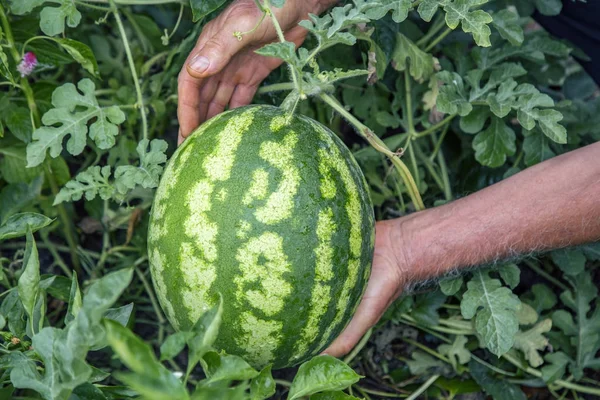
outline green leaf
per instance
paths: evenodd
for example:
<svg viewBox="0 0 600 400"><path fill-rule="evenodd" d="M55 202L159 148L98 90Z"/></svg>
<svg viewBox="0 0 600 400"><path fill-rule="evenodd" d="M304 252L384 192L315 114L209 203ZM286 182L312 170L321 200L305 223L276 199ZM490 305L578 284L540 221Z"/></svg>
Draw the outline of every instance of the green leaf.
<svg viewBox="0 0 600 400"><path fill-rule="evenodd" d="M0 226L0 241L3 240L10 239L26 235L29 228L31 232L35 232L49 225L54 220L40 214L27 212L28 213L23 213L15 214L9 217L4 224Z"/></svg>
<svg viewBox="0 0 600 400"><path fill-rule="evenodd" d="M215 11L227 2L227 0L190 0L190 4L193 18L193 22L198 22L209 14Z"/></svg>
<svg viewBox="0 0 600 400"><path fill-rule="evenodd" d="M598 365L600 359L594 357L600 349L600 307L596 307L592 313L592 305L598 297L598 288L593 280L589 271L585 271L573 277L566 276L574 289L564 292L559 296L563 303L575 313L575 319L565 310L555 311L552 316L553 323L571 339L571 344L575 345L577 350L571 370L576 379L580 379L583 375L584 368Z"/></svg>
<svg viewBox="0 0 600 400"><path fill-rule="evenodd" d="M512 45L517 46L521 45L524 40L524 34L523 29L519 23L519 19L518 15L511 11L507 10L501 10L493 15L493 24L503 38L509 41Z"/></svg>
<svg viewBox="0 0 600 400"><path fill-rule="evenodd" d="M72 281L69 295L69 299L67 311L65 317L65 324L67 324L71 321L75 319L80 310L82 306L82 298L77 278L77 275L75 271L73 271Z"/></svg>
<svg viewBox="0 0 600 400"><path fill-rule="evenodd" d="M473 108L473 109L468 115L461 117L460 122L460 128L466 133L471 134L475 134L480 132L483 128L490 116L489 110L484 107L478 106Z"/></svg>
<svg viewBox="0 0 600 400"><path fill-rule="evenodd" d="M445 84L439 88L439 92L437 100L437 107L440 112L451 115L456 114L463 116L467 116L473 109L473 105L468 101L463 79L459 74L447 71L443 71L437 74L437 79Z"/></svg>
<svg viewBox="0 0 600 400"><path fill-rule="evenodd" d="M507 352L513 346L514 336L518 331L518 321L516 312L520 306L520 300L507 288L502 286L499 280L490 278L488 271L476 271L467 285L468 290L464 294L460 306L462 315L466 320L475 317L475 329L481 336L483 344L494 354L499 356Z"/></svg>
<svg viewBox="0 0 600 400"><path fill-rule="evenodd" d="M27 146L27 161L29 167L36 166L42 163L46 157L46 153L49 149L50 156L54 158L58 157L62 150L62 141L67 135L71 135L66 146L67 151L74 155L79 155L84 149L88 132L87 124L90 120L95 119L89 128L89 136L100 149L107 149L115 145L115 137L118 133L117 125L125 121L125 115L117 106L103 107L99 105L95 95L95 84L87 78L80 81L77 87L82 93L77 92L75 85L68 83L58 88L53 92L52 101L54 108L44 114L42 121L45 126L33 131L33 142Z"/></svg>
<svg viewBox="0 0 600 400"><path fill-rule="evenodd" d="M0 190L0 226L4 223L9 216L14 214L29 206L41 193L43 178L44 177L40 176L29 184L25 183L19 183L9 184Z"/></svg>
<svg viewBox="0 0 600 400"><path fill-rule="evenodd" d="M292 383L288 396L288 400L292 400L311 395L319 392L328 391L342 390L357 382L362 377L357 374L345 363L329 355L320 355L302 364L299 369Z"/></svg>
<svg viewBox="0 0 600 400"><path fill-rule="evenodd" d="M562 10L562 0L534 0L536 7L540 12L542 14L548 16L554 16L559 15Z"/></svg>
<svg viewBox="0 0 600 400"><path fill-rule="evenodd" d="M33 325L35 306L40 295L40 267L38 253L34 237L30 229L27 230L26 248L23 263L23 270L18 281L18 293L28 317L31 330L34 334L40 328Z"/></svg>
<svg viewBox="0 0 600 400"><path fill-rule="evenodd" d="M255 53L268 57L272 57L279 58L286 62L296 66L300 64L299 60L296 54L296 47L294 43L285 41L287 42L276 43L272 43L264 46L256 50L255 49Z"/></svg>
<svg viewBox="0 0 600 400"><path fill-rule="evenodd" d="M531 294L533 298L529 300L532 307L539 313L543 311L549 310L553 308L557 303L557 298L553 291L547 286L543 284L534 284L531 288Z"/></svg>
<svg viewBox="0 0 600 400"><path fill-rule="evenodd" d="M505 265L498 268L498 270L503 281L512 289L513 289L519 284L520 280L520 270L518 266L514 264L510 263Z"/></svg>
<svg viewBox="0 0 600 400"><path fill-rule="evenodd" d="M148 152L148 139L142 139L137 146L137 150L140 160L140 167L130 166L118 166L115 171L115 187L118 193L123 195L138 185L144 188L155 188L157 187L164 168L162 164L166 163L167 159L166 152L168 145L166 141L158 139L153 139L150 143L150 149Z"/></svg>
<svg viewBox="0 0 600 400"><path fill-rule="evenodd" d="M426 326L434 326L438 324L439 320L439 315L437 310L444 304L446 297L441 291L433 291L417 296L411 312L411 316L420 323Z"/></svg>
<svg viewBox="0 0 600 400"><path fill-rule="evenodd" d="M456 294L462 288L463 282L463 277L459 275L459 277L451 279L444 279L439 282L440 289L443 294L447 296L451 296Z"/></svg>
<svg viewBox="0 0 600 400"><path fill-rule="evenodd" d="M377 20L383 18L390 10L393 11L392 18L395 23L400 23L406 20L408 14L412 7L412 0L380 0L380 5L377 5L371 8L366 11L366 15L372 20Z"/></svg>
<svg viewBox="0 0 600 400"><path fill-rule="evenodd" d="M523 147L525 155L525 163L527 166L531 166L551 158L555 156L555 154L551 149L549 145L549 139L542 133L535 130L526 134L523 144Z"/></svg>
<svg viewBox="0 0 600 400"><path fill-rule="evenodd" d="M409 72L414 79L421 82L429 78L434 73L434 60L432 55L423 51L409 39L405 35L398 33L397 35L396 46L391 56L394 68L399 71L405 71L407 68L407 60L409 64Z"/></svg>
<svg viewBox="0 0 600 400"><path fill-rule="evenodd" d="M61 38L52 39L57 43L71 55L75 61L82 65L83 68L91 74L95 76L99 76L98 64L92 50L85 44L71 39Z"/></svg>
<svg viewBox="0 0 600 400"><path fill-rule="evenodd" d="M427 22L430 22L433 17L437 11L439 6L442 1L440 0L422 0L418 7L418 12L422 19Z"/></svg>
<svg viewBox="0 0 600 400"><path fill-rule="evenodd" d="M495 400L527 400L527 398L520 388L516 385L503 380L497 379L490 375L491 370L479 363L472 360L469 364L469 371L471 375L484 391Z"/></svg>
<svg viewBox="0 0 600 400"><path fill-rule="evenodd" d="M556 250L551 253L551 257L553 261L565 274L570 275L577 275L585 270L585 266L587 260L582 250L574 248L568 248L566 249Z"/></svg>
<svg viewBox="0 0 600 400"><path fill-rule="evenodd" d="M129 304L116 308L112 308L107 310L104 316L105 319L109 319L119 323L124 326L127 326L133 310L134 304L130 302Z"/></svg>
<svg viewBox="0 0 600 400"><path fill-rule="evenodd" d="M465 346L469 340L464 336L457 336L452 344L443 344L438 347L439 353L446 356L450 361L455 371L457 371L459 365L463 365L469 362L471 358L471 353Z"/></svg>
<svg viewBox="0 0 600 400"><path fill-rule="evenodd" d="M549 332L552 327L552 319L544 319L530 329L524 332L518 332L515 336L514 348L522 351L532 367L536 368L543 364L543 360L538 351L544 350L548 346L549 342L547 338L542 334Z"/></svg>
<svg viewBox="0 0 600 400"><path fill-rule="evenodd" d="M14 106L12 103L3 113L3 119L8 129L16 138L25 143L30 143L33 129L31 120L30 111L25 107Z"/></svg>
<svg viewBox="0 0 600 400"><path fill-rule="evenodd" d="M537 107L550 107L554 106L554 101L548 95L537 92L538 93L527 94L520 97L517 104L518 110L517 118L522 126L528 130L532 130L537 122L543 133L552 140L558 143L566 143L567 137L566 129L558 123L563 119L563 115L558 111L550 109L540 109Z"/></svg>
<svg viewBox="0 0 600 400"><path fill-rule="evenodd" d="M40 27L47 36L52 36L64 33L65 27L65 19L67 25L73 28L79 25L81 18L81 13L76 9L75 4L72 0L12 0L11 11L17 15L23 15L30 12L35 8L46 3L58 3L59 7L54 7L48 6L44 7L40 13Z"/></svg>
<svg viewBox="0 0 600 400"><path fill-rule="evenodd" d="M214 351L209 351L203 355L201 362L208 379L207 383L212 383L222 381L232 381L237 380L241 381L256 378L260 373L253 368L244 360L239 356L224 354L226 353L218 353Z"/></svg>
<svg viewBox="0 0 600 400"><path fill-rule="evenodd" d="M327 392L324 392L312 395L309 400L359 400L359 399L353 396L348 395L345 393L341 391L331 391Z"/></svg>
<svg viewBox="0 0 600 400"><path fill-rule="evenodd" d="M262 369L259 375L252 379L250 386L250 400L260 400L267 399L274 395L276 391L276 385L271 372L271 366L269 365Z"/></svg>
<svg viewBox="0 0 600 400"><path fill-rule="evenodd" d="M566 371L567 365L572 362L571 358L567 356L564 352L558 352L548 354L544 356L545 364L541 369L542 375L542 379L547 383L551 383L558 379L561 379L564 375Z"/></svg>
<svg viewBox="0 0 600 400"><path fill-rule="evenodd" d="M111 166L106 166L102 167L98 166L93 166L78 174L75 179L68 182L59 192L56 196L53 205L59 204L63 202L72 201L78 201L85 195L86 200L92 200L97 196L104 200L110 199L115 194L115 187L109 180L111 173Z"/></svg>
<svg viewBox="0 0 600 400"><path fill-rule="evenodd" d="M444 363L440 360L435 358L423 352L419 351L413 351L411 357L413 359L406 361L412 375L422 375L428 372L429 368L440 368L444 367Z"/></svg>
<svg viewBox="0 0 600 400"><path fill-rule="evenodd" d="M538 312L531 306L526 303L522 303L520 308L517 313L517 317L518 319L519 325L530 325L536 323L539 317Z"/></svg>
<svg viewBox="0 0 600 400"><path fill-rule="evenodd" d="M178 355L184 348L187 342L193 334L192 332L180 331L182 332L177 332L167 337L167 339L161 344L160 349L160 360L162 361L171 359Z"/></svg>
<svg viewBox="0 0 600 400"><path fill-rule="evenodd" d="M446 13L446 23L453 30L461 23L463 31L467 33L472 33L475 40L478 46L485 47L491 46L490 38L491 31L488 25L493 19L490 14L482 10L469 11L471 7L487 2L487 0L456 0L445 2L444 9Z"/></svg>
<svg viewBox="0 0 600 400"><path fill-rule="evenodd" d="M187 343L189 348L188 371L190 373L197 363L202 360L203 355L207 352L211 350L214 343L217 337L221 323L223 311L223 300L220 294L218 300L214 301L214 306L202 314L191 330L192 334L189 338Z"/></svg>
<svg viewBox="0 0 600 400"><path fill-rule="evenodd" d="M506 161L507 156L511 156L515 154L516 150L516 136L513 130L505 124L503 120L496 117L492 117L490 126L484 131L478 134L474 139L472 145L475 152L475 158L483 165L493 168L503 165Z"/></svg>
<svg viewBox="0 0 600 400"><path fill-rule="evenodd" d="M22 182L29 183L39 176L43 173L43 167L27 168L26 148L22 146L10 146L8 147L0 148L0 155L3 155L0 159L0 173L7 183L20 183Z"/></svg>
<svg viewBox="0 0 600 400"><path fill-rule="evenodd" d="M157 361L151 347L128 329L116 322L109 320L104 320L104 324L107 334L107 339L111 347L127 367L135 373L123 373L115 374L118 379L128 384L145 398L156 400L168 398L173 399L188 399L187 391L182 383L173 374Z"/></svg>
<svg viewBox="0 0 600 400"><path fill-rule="evenodd" d="M148 344L143 341L127 328L116 322L111 320L104 320L104 325L106 329L107 340L121 361L132 371L142 375L146 374L150 376L160 376L161 364L157 361L152 349Z"/></svg>

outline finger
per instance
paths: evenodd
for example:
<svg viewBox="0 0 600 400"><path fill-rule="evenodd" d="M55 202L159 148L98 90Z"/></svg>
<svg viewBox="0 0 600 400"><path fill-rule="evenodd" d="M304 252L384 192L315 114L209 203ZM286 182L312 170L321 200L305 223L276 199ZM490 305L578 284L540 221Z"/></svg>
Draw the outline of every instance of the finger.
<svg viewBox="0 0 600 400"><path fill-rule="evenodd" d="M178 133L177 144L178 146L182 144L185 138L183 136L181 132L181 128Z"/></svg>
<svg viewBox="0 0 600 400"><path fill-rule="evenodd" d="M231 18L231 23L226 24L200 47L195 48L190 59L186 63L186 69L191 76L198 78L205 78L213 75L221 71L227 65L231 58L250 43L250 40L240 40L232 33L240 30L251 23L256 23L254 16L245 16L237 18Z"/></svg>
<svg viewBox="0 0 600 400"><path fill-rule="evenodd" d="M199 109L198 114L199 112L200 123L202 123L208 119L207 114L210 103L211 104L219 86L219 81L216 76L211 78L207 79L205 84L202 89L200 93Z"/></svg>
<svg viewBox="0 0 600 400"><path fill-rule="evenodd" d="M376 324L389 306L398 295L398 284L396 280L391 278L390 274L384 271L381 273L376 273L372 274L363 298L352 320L342 333L324 352L325 353L337 357L347 354L360 340L369 329Z"/></svg>
<svg viewBox="0 0 600 400"><path fill-rule="evenodd" d="M219 85L213 98L208 108L207 114L206 116L207 120L224 111L225 108L229 102L234 91L235 87L231 84L223 80Z"/></svg>
<svg viewBox="0 0 600 400"><path fill-rule="evenodd" d="M177 112L180 129L180 135L184 138L186 137L200 124L201 118L199 110L201 98L200 94L203 86L203 80L196 79L190 76L186 70L182 70L178 79L178 107Z"/></svg>
<svg viewBox="0 0 600 400"><path fill-rule="evenodd" d="M229 103L231 109L247 105L251 103L257 90L256 86L247 85L243 84L236 85L236 87L232 95L230 102Z"/></svg>

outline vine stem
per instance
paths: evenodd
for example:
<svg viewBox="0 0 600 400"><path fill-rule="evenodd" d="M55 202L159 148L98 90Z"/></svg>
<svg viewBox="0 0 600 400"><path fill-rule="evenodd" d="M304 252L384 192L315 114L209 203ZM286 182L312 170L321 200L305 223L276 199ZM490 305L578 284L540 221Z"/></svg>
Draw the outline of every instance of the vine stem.
<svg viewBox="0 0 600 400"><path fill-rule="evenodd" d="M559 380L554 381L555 385L582 393L590 394L600 396L600 389L598 389L569 382L565 380ZM518 360L508 353L501 356L515 366L521 369L527 373L534 376L538 378L542 378L542 373L539 371L528 366L524 367Z"/></svg>
<svg viewBox="0 0 600 400"><path fill-rule="evenodd" d="M70 219L66 210L63 204L59 204L57 207L58 214L65 231L65 236L70 250L71 260L74 268L77 273L81 272L81 266L77 251L77 247ZM26 98L32 121L32 125L35 129L41 126L41 120L32 89L26 77L21 77L20 87L23 93ZM0 18L6 39L10 46L10 51L16 65L21 62L21 56L15 46L12 30L3 6L0 2ZM54 176L51 172L48 162L44 162L44 175L55 198L59 191L58 185Z"/></svg>
<svg viewBox="0 0 600 400"><path fill-rule="evenodd" d="M398 155L390 150L382 140L343 107L338 100L326 93L323 93L318 96L336 111L350 123L354 126L361 136L367 140L371 146L389 158L398 171L406 186L410 197L417 211L426 209L413 177L410 171Z"/></svg>
<svg viewBox="0 0 600 400"><path fill-rule="evenodd" d="M264 86L258 89L258 94L264 94L279 91L293 90L295 87L293 83L287 82L283 82L285 83L278 83Z"/></svg>
<svg viewBox="0 0 600 400"><path fill-rule="evenodd" d="M413 137L418 138L419 138L432 134L436 132L440 129L443 128L451 122L456 116L456 114L448 116L438 123L430 127L423 131L414 133Z"/></svg>
<svg viewBox="0 0 600 400"><path fill-rule="evenodd" d="M135 87L137 97L138 107L139 107L142 120L142 129L143 139L148 139L148 127L147 118L142 91L140 85L139 80L129 42L117 7L114 0L109 0L111 8L118 26L119 30L124 46Z"/></svg>
<svg viewBox="0 0 600 400"><path fill-rule="evenodd" d="M425 382L414 392L408 397L407 396L406 400L415 400L426 390L441 376L438 374L434 375L433 375Z"/></svg>
<svg viewBox="0 0 600 400"><path fill-rule="evenodd" d="M348 364L357 356L364 347L368 341L372 334L374 328L370 328L360 341L354 348L350 354L344 358L344 363Z"/></svg>
<svg viewBox="0 0 600 400"><path fill-rule="evenodd" d="M425 52L429 52L439 43L447 36L454 31L450 28L447 28L447 29L428 45L424 50Z"/></svg>
<svg viewBox="0 0 600 400"><path fill-rule="evenodd" d="M269 15L275 29L278 37L281 43L286 42L285 36L277 19L273 13L270 4L270 0L264 0L262 7L265 12ZM288 64L290 69L293 83L295 88L301 96L302 92L297 75L297 72L294 66Z"/></svg>

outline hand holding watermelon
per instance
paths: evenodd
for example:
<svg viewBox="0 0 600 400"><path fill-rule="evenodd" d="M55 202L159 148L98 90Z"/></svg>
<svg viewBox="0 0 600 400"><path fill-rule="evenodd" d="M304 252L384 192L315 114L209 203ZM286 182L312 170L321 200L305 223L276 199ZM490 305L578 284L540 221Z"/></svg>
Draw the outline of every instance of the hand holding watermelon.
<svg viewBox="0 0 600 400"><path fill-rule="evenodd" d="M270 72L281 65L281 59L256 55L255 50L276 40L277 36L270 21L261 19L261 13L253 0L239 0L233 3L216 18L206 25L179 75L178 84L178 116L180 124L180 143L199 125L224 110L226 106L233 108L249 104L254 96L260 83L268 76ZM328 0L288 0L281 9L274 8L274 12L284 32L286 39L299 46L305 39L307 31L297 23L306 18L309 13L318 14L335 2Z"/></svg>

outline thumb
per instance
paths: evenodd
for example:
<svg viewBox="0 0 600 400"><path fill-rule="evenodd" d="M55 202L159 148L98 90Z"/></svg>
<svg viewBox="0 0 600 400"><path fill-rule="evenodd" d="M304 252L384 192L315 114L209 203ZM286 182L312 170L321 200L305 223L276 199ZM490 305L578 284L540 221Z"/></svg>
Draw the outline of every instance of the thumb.
<svg viewBox="0 0 600 400"><path fill-rule="evenodd" d="M205 78L214 75L223 69L234 55L240 51L248 42L240 41L234 36L232 32L225 29L214 36L205 43L202 47L198 48L193 56L187 61L186 66L187 71L193 78Z"/></svg>

